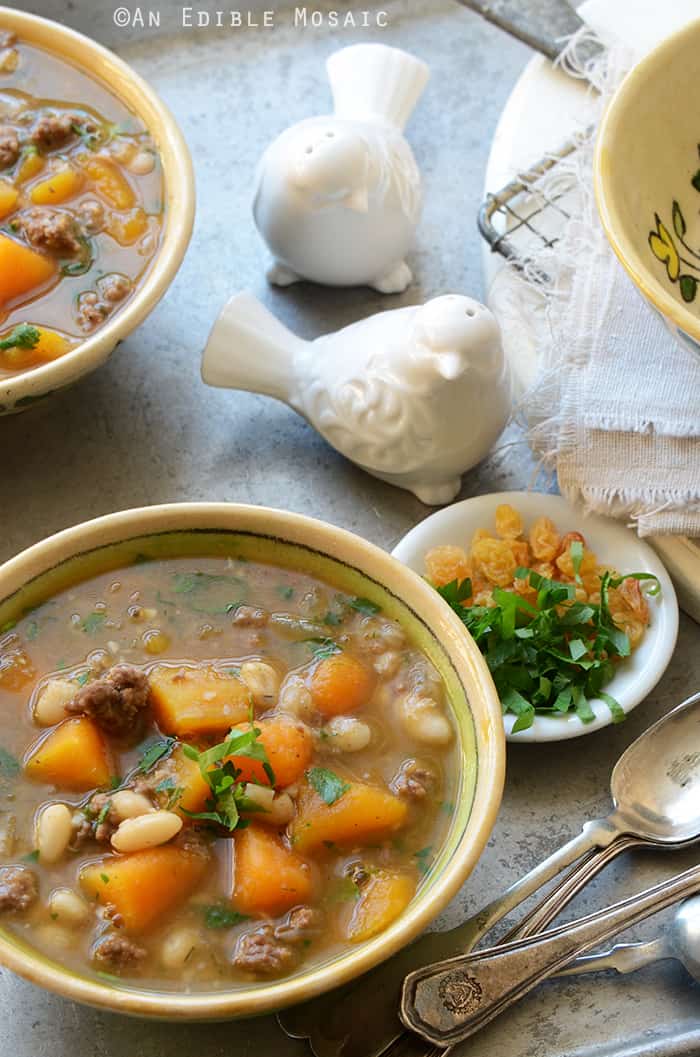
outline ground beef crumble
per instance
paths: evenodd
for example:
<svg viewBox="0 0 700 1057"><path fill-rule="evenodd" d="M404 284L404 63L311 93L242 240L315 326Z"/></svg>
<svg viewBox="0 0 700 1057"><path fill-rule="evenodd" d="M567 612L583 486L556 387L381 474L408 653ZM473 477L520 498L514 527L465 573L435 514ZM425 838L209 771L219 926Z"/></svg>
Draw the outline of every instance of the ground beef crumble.
<svg viewBox="0 0 700 1057"><path fill-rule="evenodd" d="M140 733L140 721L149 702L149 685L147 676L134 666L122 664L111 668L102 679L93 681L80 689L66 707L66 712L71 715L88 715L109 734L122 737Z"/></svg>
<svg viewBox="0 0 700 1057"><path fill-rule="evenodd" d="M49 151L64 146L76 137L75 125L78 120L74 114L64 112L56 114L45 114L35 124L30 136L31 142L40 149Z"/></svg>
<svg viewBox="0 0 700 1057"><path fill-rule="evenodd" d="M26 239L37 249L61 257L72 257L81 251L80 233L75 220L67 213L49 208L36 207L23 214L20 219L21 229Z"/></svg>
<svg viewBox="0 0 700 1057"><path fill-rule="evenodd" d="M93 961L98 965L106 965L113 969L119 969L131 966L144 959L147 955L147 951L125 936L110 932L94 944L92 951Z"/></svg>
<svg viewBox="0 0 700 1057"><path fill-rule="evenodd" d="M0 170L8 168L16 162L20 153L20 145L18 137L14 129L7 126L0 126Z"/></svg>
<svg viewBox="0 0 700 1057"><path fill-rule="evenodd" d="M413 801L423 800L427 796L435 791L437 784L437 777L432 769L416 760L409 760L403 763L399 771L390 784L392 791L397 795Z"/></svg>
<svg viewBox="0 0 700 1057"><path fill-rule="evenodd" d="M38 888L36 876L32 870L26 867L18 866L0 867L0 912L11 911L25 911L35 901L38 895Z"/></svg>
<svg viewBox="0 0 700 1057"><path fill-rule="evenodd" d="M257 975L270 976L278 975L287 971L295 965L299 957L299 947L317 935L321 928L323 919L320 911L305 905L292 910L284 921L278 925L267 924L243 934L238 941L234 954L233 963L236 967Z"/></svg>

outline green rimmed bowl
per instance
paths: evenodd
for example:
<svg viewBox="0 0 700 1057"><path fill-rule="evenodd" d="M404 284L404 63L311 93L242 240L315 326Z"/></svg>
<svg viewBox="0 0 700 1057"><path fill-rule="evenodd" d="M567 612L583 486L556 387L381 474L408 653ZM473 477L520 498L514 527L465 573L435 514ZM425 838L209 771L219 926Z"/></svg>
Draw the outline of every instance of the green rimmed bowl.
<svg viewBox="0 0 700 1057"><path fill-rule="evenodd" d="M366 972L414 939L443 910L472 871L491 833L501 800L505 765L505 744L500 703L484 659L459 620L425 581L385 552L353 534L314 519L262 507L199 503L157 506L116 513L73 527L38 543L0 567L0 627L72 583L147 558L235 554L299 570L333 583L344 591L372 599L403 626L411 639L427 654L444 679L458 738L459 783L454 816L439 856L407 910L385 932L347 952L327 959L278 982L241 985L229 991L179 994L129 985L118 985L76 973L41 954L11 932L0 929L0 963L30 981L70 999L122 1013L171 1020L216 1020L262 1014L314 997Z"/></svg>

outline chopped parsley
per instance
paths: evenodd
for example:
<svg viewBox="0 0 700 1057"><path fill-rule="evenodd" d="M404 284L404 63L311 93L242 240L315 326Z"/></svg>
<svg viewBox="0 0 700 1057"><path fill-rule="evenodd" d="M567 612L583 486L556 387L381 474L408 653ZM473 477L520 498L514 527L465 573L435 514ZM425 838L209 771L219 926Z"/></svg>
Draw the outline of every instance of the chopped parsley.
<svg viewBox="0 0 700 1057"><path fill-rule="evenodd" d="M23 861L30 862L38 862L39 856L39 852L37 848L31 852L23 856Z"/></svg>
<svg viewBox="0 0 700 1057"><path fill-rule="evenodd" d="M184 794L186 789L182 786L178 786L176 780L172 777L166 777L155 786L155 792L167 794L165 809L170 810L175 807Z"/></svg>
<svg viewBox="0 0 700 1057"><path fill-rule="evenodd" d="M330 637L311 637L303 640L311 649L315 659L320 660L333 656L334 654L342 652L341 646Z"/></svg>
<svg viewBox="0 0 700 1057"><path fill-rule="evenodd" d="M306 774L312 787L326 804L330 806L336 802L350 789L350 785L342 780L336 773L324 768L316 767L310 769Z"/></svg>
<svg viewBox="0 0 700 1057"><path fill-rule="evenodd" d="M106 619L106 614L98 611L92 611L80 624L81 630L88 634L95 634L103 625Z"/></svg>
<svg viewBox="0 0 700 1057"><path fill-rule="evenodd" d="M356 597L348 600L348 605L357 611L367 615L375 615L381 612L381 607L365 597Z"/></svg>
<svg viewBox="0 0 700 1057"><path fill-rule="evenodd" d="M148 771L162 758L170 752L174 743L174 739L169 737L160 739L146 746L137 767L137 772L144 773Z"/></svg>
<svg viewBox="0 0 700 1057"><path fill-rule="evenodd" d="M295 593L295 589L291 586L280 585L277 589L277 592L282 599L287 600L291 600Z"/></svg>
<svg viewBox="0 0 700 1057"><path fill-rule="evenodd" d="M359 898L360 890L355 881L348 875L338 879L329 889L327 898L330 903L345 902L355 901Z"/></svg>
<svg viewBox="0 0 700 1057"><path fill-rule="evenodd" d="M424 876L429 872L431 859L433 854L433 850L432 846L427 846L415 852L414 855L419 873Z"/></svg>
<svg viewBox="0 0 700 1057"><path fill-rule="evenodd" d="M530 728L536 715L554 716L574 712L584 724L595 719L590 700L601 699L608 705L616 724L626 717L618 701L602 691L615 675L617 662L631 653L629 637L615 624L609 606L609 591L618 587L627 579L649 581L648 592L655 595L661 590L657 577L647 573L633 573L618 577L607 570L600 577L600 603L575 601L575 584L546 579L532 570L520 567L514 572L518 579L527 581L538 592L533 603L514 591L493 588L493 607L463 605L473 595L470 580L454 581L437 589L464 623L484 655L498 691L504 712L516 715L513 733ZM572 541L571 548L573 574L578 577L583 551L580 541Z"/></svg>
<svg viewBox="0 0 700 1057"><path fill-rule="evenodd" d="M204 917L205 926L209 929L221 929L234 927L247 920L248 917L222 904L201 906Z"/></svg>
<svg viewBox="0 0 700 1057"><path fill-rule="evenodd" d="M210 822L229 831L246 826L246 820L241 818L241 812L250 812L260 810L260 806L245 796L245 783L238 780L241 772L228 757L247 757L261 762L271 786L275 785L275 778L264 748L259 740L260 730L251 724L250 728L242 732L233 730L226 740L202 752L187 744L183 744L183 753L189 758L197 762L202 777L209 787L211 794L206 803L207 810L202 812L190 812L183 808L182 812L192 818Z"/></svg>
<svg viewBox="0 0 700 1057"><path fill-rule="evenodd" d="M17 759L7 750L0 746L0 777L7 779L16 777L20 771L20 765Z"/></svg>
<svg viewBox="0 0 700 1057"><path fill-rule="evenodd" d="M41 337L40 330L31 324L23 323L16 325L8 336L0 341L0 351L8 350L13 348L17 348L29 350L34 349L39 342Z"/></svg>

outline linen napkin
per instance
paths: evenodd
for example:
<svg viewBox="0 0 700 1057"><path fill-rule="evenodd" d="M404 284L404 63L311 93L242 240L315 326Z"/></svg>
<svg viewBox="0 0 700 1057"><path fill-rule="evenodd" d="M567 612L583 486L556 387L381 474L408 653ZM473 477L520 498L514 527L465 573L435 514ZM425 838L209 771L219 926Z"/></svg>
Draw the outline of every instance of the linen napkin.
<svg viewBox="0 0 700 1057"><path fill-rule="evenodd" d="M522 403L532 443L547 464L556 468L560 490L569 500L595 512L624 519L635 526L640 535L677 534L700 536L700 359L678 346L658 317L643 300L610 249L598 219L592 192L593 137L588 136L566 165L575 170L577 189L563 236L540 263L553 280L537 337L541 375ZM652 0L587 0L577 12L606 48L584 71L600 92L596 110L598 117L625 72L660 40L700 14L699 0L675 0L671 5ZM576 65L576 38L563 62Z"/></svg>

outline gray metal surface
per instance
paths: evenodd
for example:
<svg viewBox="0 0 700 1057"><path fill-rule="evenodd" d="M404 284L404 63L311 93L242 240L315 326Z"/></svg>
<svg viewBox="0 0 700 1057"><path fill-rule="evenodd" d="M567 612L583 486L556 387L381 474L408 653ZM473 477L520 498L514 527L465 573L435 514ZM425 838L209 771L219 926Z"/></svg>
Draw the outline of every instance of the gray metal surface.
<svg viewBox="0 0 700 1057"><path fill-rule="evenodd" d="M355 530L388 549L428 511L407 493L387 487L342 460L287 408L260 397L205 389L199 381L198 358L214 314L231 292L248 286L291 326L309 337L372 312L452 290L479 294L480 246L475 223L488 147L500 111L529 53L526 48L449 0L405 0L354 7L388 11L388 28L368 30L294 29L289 8L277 5L274 29L182 29L176 0L149 0L140 10L161 9L161 30L116 29L111 17L118 0L31 0L21 6L56 17L110 44L152 82L176 114L196 156L199 210L192 247L168 297L104 368L44 406L0 422L0 560L59 528L114 509L171 500L235 500L289 507ZM304 285L282 292L267 289L263 276L265 256L252 224L248 205L254 164L267 141L291 120L307 116L329 103L322 60L336 46L375 38L413 50L432 65L432 80L408 131L426 180L426 208L412 264L417 281L402 298L384 298L367 290L332 291ZM503 809L489 848L442 922L455 924L579 829L583 820L606 812L609 774L618 755L649 723L700 686L699 627L683 618L678 651L659 688L624 724L573 742L509 748L508 779ZM676 965L649 968L630 978L552 982L477 1037L463 1052L479 1057L597 1057L626 1047L625 1057L698 1053L700 991ZM135 1022L65 1003L0 970L0 1057L282 1057L302 1057L305 1045L284 1038L271 1017L240 1025L172 1025ZM614 864L569 911L574 916L692 864L691 854L639 855ZM489 458L465 478L463 496L529 485L535 469L518 428L512 426ZM244 10L274 6L269 2L246 4ZM317 4L320 12L351 5Z"/></svg>

